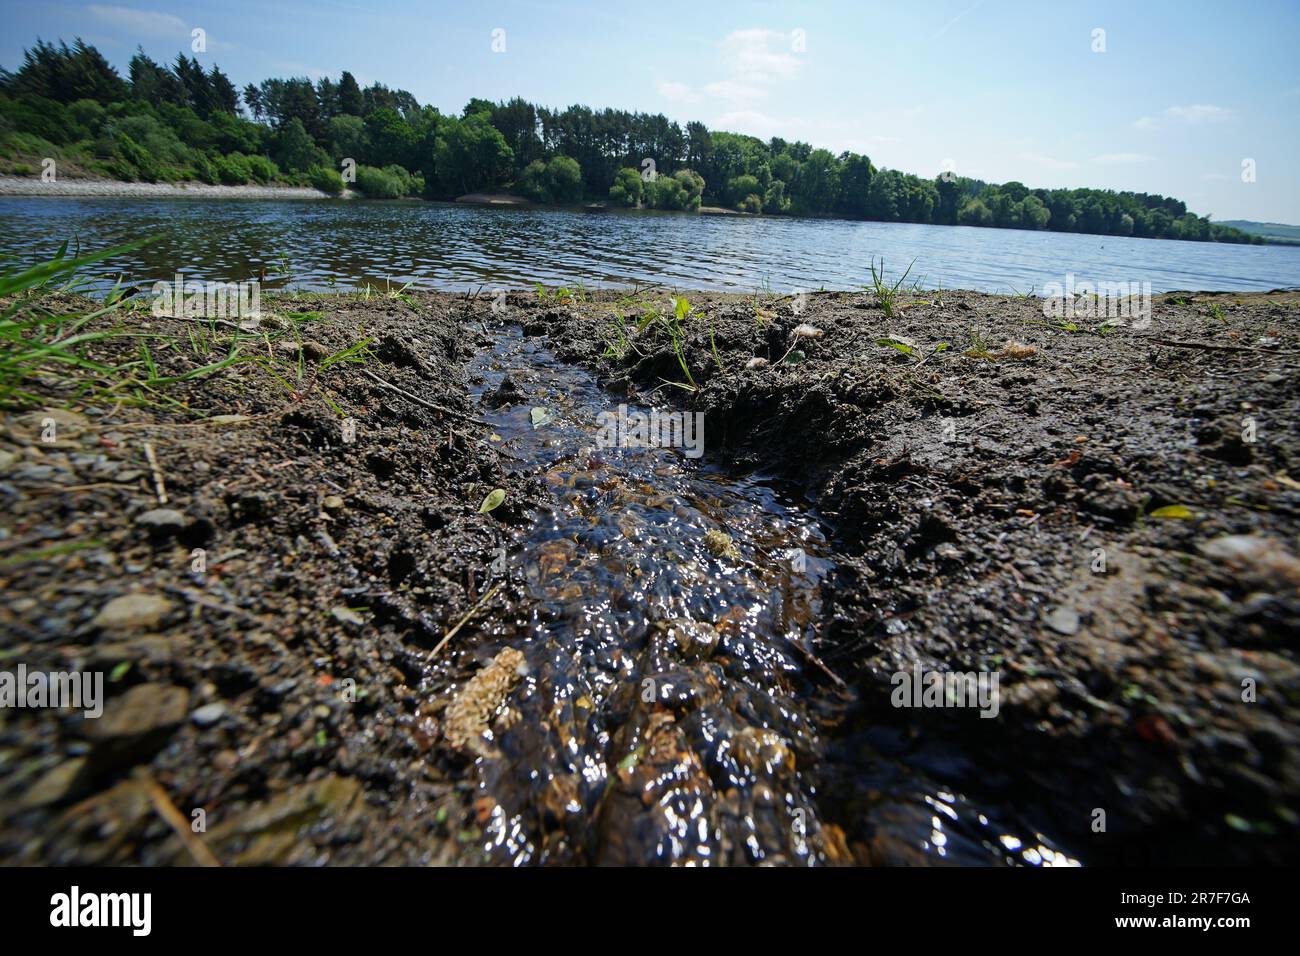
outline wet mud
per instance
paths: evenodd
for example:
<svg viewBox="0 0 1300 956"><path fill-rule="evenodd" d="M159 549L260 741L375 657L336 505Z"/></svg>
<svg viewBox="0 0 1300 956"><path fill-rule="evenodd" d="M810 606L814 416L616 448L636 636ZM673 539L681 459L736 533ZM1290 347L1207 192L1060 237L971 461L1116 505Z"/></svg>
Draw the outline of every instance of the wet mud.
<svg viewBox="0 0 1300 956"><path fill-rule="evenodd" d="M13 862L187 864L204 860L174 821L203 811L202 845L222 864L1051 865L1296 859L1300 452L1294 294L1157 297L1150 328L1058 327L1034 300L954 293L907 296L888 316L872 295L694 296L679 339L644 314L671 312L667 289L553 297L301 297L271 301L267 348L299 373L275 378L242 373L177 384L168 403L98 407L51 380L45 407L7 413L0 443L3 669L100 670L108 675L104 718L36 709L0 711L0 858ZM998 675L996 708L896 706L900 673ZM610 415L701 415L700 447L609 446ZM363 334L372 338L365 362L319 365ZM303 333L275 325L277 313L316 313ZM53 409L61 421L56 443L40 438ZM167 483L160 503L146 441Z"/></svg>

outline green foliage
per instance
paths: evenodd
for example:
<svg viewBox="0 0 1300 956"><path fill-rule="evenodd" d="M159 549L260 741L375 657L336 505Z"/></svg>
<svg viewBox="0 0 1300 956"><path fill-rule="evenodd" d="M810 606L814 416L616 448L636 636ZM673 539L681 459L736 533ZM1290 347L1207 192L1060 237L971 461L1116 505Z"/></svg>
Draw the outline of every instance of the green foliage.
<svg viewBox="0 0 1300 956"><path fill-rule="evenodd" d="M222 71L183 53L164 66L137 51L125 81L92 47L78 40L73 47L37 42L14 73L0 71L0 153L15 167L49 155L127 179L227 181L310 181L315 167L334 167L345 157L375 169L416 170L429 195L443 199L511 184L537 201L566 203L604 194L619 205L693 211L706 201L754 212L856 218L1226 242L1264 242L1263 238L1196 216L1179 200L1157 195L1089 189L1032 189L1017 181L997 185L945 173L932 179L872 166L869 156L848 152L834 154L805 143L712 131L700 123L677 124L662 115L575 106L556 111L516 98L504 103L472 98L460 117L444 117L406 92L376 83L362 89L349 72L333 79L274 78L244 87L241 100L252 120L239 115L241 97ZM648 158L658 173L651 182L640 178ZM377 195L392 193L371 173Z"/></svg>
<svg viewBox="0 0 1300 956"><path fill-rule="evenodd" d="M887 318L892 318L896 317L895 301L898 291L904 284L915 262L909 264L908 268L896 282L890 285L886 279L884 260L882 255L878 269L874 258L870 262L871 282L869 288L875 295L878 304Z"/></svg>
<svg viewBox="0 0 1300 956"><path fill-rule="evenodd" d="M529 164L516 185L519 193L538 203L575 203L582 199L582 177L577 162L568 157L556 156L546 162L536 160Z"/></svg>
<svg viewBox="0 0 1300 956"><path fill-rule="evenodd" d="M301 121L295 118L289 121L281 130L277 138L276 151L276 159L280 166L289 171L304 172L314 166L329 165L330 157L318 146L307 132Z"/></svg>
<svg viewBox="0 0 1300 956"><path fill-rule="evenodd" d="M638 170L625 166L616 173L614 182L609 191L610 198L619 204L628 207L634 208L640 205L643 193L642 180Z"/></svg>
<svg viewBox="0 0 1300 956"><path fill-rule="evenodd" d="M509 175L514 155L500 132L492 126L487 114L479 112L462 119L451 119L440 124L436 138L435 161L439 187L443 195L450 196L499 187Z"/></svg>
<svg viewBox="0 0 1300 956"><path fill-rule="evenodd" d="M340 115L331 118L329 122L329 139L330 151L336 163L346 158L351 158L358 161L362 158L371 158L370 141L363 121L360 117L352 115Z"/></svg>
<svg viewBox="0 0 1300 956"><path fill-rule="evenodd" d="M317 166L311 168L308 172L308 180L311 186L330 195L340 195L345 187L344 181L341 174L332 168Z"/></svg>
<svg viewBox="0 0 1300 956"><path fill-rule="evenodd" d="M242 185L247 183L254 177L247 158L237 153L229 156L215 158L212 164L214 172L218 182L223 185Z"/></svg>
<svg viewBox="0 0 1300 956"><path fill-rule="evenodd" d="M411 195L417 195L422 191L423 183L419 175L413 176L403 168L394 163L381 169L368 166L358 166L355 186L357 190L372 199L393 199Z"/></svg>
<svg viewBox="0 0 1300 956"><path fill-rule="evenodd" d="M651 182L645 184L645 197L648 205L659 209L697 211L701 203L704 181L699 175L689 170L680 170L670 176L660 174Z"/></svg>

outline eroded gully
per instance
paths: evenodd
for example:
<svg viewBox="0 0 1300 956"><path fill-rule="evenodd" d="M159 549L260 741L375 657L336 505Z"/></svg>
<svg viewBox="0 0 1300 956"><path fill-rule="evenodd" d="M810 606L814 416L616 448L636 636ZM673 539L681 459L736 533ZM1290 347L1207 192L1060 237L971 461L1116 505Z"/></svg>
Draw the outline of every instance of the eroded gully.
<svg viewBox="0 0 1300 956"><path fill-rule="evenodd" d="M830 743L834 727L851 705L851 693L818 660L822 583L833 573L832 552L819 518L758 476L734 477L672 448L600 446L597 419L624 401L520 331L506 325L470 365L471 393L509 472L541 476L555 500L515 537L505 560L520 601L482 626L487 654L495 655L494 712L472 744L482 838L477 842L488 863L848 864L857 861L849 843L866 839L863 827L914 852L919 861L988 864L1067 862L1040 834L1015 833L927 770ZM856 765L836 767L836 781L856 781L834 801L840 815L852 806L854 819L827 819L819 808L819 775L848 752Z"/></svg>

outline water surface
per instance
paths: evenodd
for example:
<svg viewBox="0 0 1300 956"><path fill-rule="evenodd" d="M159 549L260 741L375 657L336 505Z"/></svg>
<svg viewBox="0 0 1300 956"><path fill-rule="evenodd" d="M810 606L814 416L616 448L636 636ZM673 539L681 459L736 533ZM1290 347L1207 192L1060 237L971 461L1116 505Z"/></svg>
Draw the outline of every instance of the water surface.
<svg viewBox="0 0 1300 956"><path fill-rule="evenodd" d="M769 287L775 291L859 288L869 280L869 262L883 258L890 277L914 263L911 277L924 287L1002 292L1040 290L1049 282L1064 283L1066 273L1097 282L1150 282L1153 290L1263 290L1300 286L1300 246L1252 246L945 226L609 210L604 212L470 207L417 201L75 198L0 197L0 252L30 264L54 253L62 239L79 240L83 250L104 248L153 233L166 234L157 245L92 267L99 276L123 274L131 282L170 279L177 270L199 280L236 281L262 277L268 287L287 284L313 290L390 282L444 290L562 284L581 281L591 287L657 282L684 289L746 292Z"/></svg>

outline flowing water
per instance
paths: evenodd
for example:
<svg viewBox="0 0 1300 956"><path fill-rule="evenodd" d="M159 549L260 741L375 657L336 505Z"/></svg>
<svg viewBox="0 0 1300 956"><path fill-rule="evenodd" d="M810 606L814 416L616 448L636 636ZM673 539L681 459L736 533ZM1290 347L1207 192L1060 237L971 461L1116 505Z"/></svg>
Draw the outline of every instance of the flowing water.
<svg viewBox="0 0 1300 956"><path fill-rule="evenodd" d="M849 703L849 693L819 661L820 584L834 569L819 517L759 476L730 476L677 448L610 445L605 415L617 414L620 400L514 327L504 327L471 368L472 393L512 472L541 477L555 500L514 542L508 561L527 591L514 615L489 625L489 653L512 647L523 654L518 681L476 762L484 848L490 859L508 863L834 864L852 862L844 833L853 823L822 818L817 779L830 771L850 780L838 804L886 835L940 861L991 864L1011 862L1009 847L1029 849L1013 862L1070 862L1039 836L1011 833L957 792L932 781L923 770L857 739L831 741L831 726Z"/></svg>
<svg viewBox="0 0 1300 956"><path fill-rule="evenodd" d="M420 287L462 290L469 286L520 288L582 281L593 287L651 281L690 290L751 291L766 285L777 291L860 288L869 281L869 261L883 257L891 278L914 262L912 277L925 287L1000 292L1038 290L1073 273L1078 280L1151 282L1153 290L1260 290L1300 286L1300 246L1251 246L965 227L609 210L601 213L561 210L497 209L410 201L183 199L0 197L0 252L31 264L53 254L62 240L79 240L83 249L101 249L158 232L164 237L156 244L90 268L103 279L122 273L132 283L171 280L177 271L199 280L231 282L260 278L268 288L287 284L317 290L363 283L414 283Z"/></svg>

